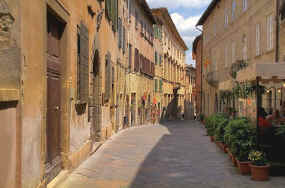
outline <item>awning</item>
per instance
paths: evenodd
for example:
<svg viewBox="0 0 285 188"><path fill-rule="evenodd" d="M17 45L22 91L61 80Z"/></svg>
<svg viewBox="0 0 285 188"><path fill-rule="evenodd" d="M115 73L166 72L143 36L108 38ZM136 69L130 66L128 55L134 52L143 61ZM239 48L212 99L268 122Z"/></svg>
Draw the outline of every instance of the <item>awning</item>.
<svg viewBox="0 0 285 188"><path fill-rule="evenodd" d="M261 81L266 80L284 80L285 78L285 62L279 62L277 63L259 63L250 65L246 68L242 70L237 73L237 81L241 82L244 81L252 81L256 80L257 76L261 78Z"/></svg>

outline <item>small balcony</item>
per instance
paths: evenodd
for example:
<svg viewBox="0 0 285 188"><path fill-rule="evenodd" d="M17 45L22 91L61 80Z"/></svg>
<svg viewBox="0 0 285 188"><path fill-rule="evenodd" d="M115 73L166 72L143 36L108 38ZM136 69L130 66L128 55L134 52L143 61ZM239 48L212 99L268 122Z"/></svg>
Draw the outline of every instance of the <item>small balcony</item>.
<svg viewBox="0 0 285 188"><path fill-rule="evenodd" d="M218 86L219 82L219 75L218 71L214 71L207 73L206 77L206 81L211 85L214 86Z"/></svg>

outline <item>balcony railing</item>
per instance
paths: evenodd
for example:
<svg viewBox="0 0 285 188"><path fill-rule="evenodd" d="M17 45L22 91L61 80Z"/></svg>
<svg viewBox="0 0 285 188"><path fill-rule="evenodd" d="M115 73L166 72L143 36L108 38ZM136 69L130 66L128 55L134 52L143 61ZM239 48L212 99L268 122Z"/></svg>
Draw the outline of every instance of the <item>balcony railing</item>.
<svg viewBox="0 0 285 188"><path fill-rule="evenodd" d="M233 78L230 75L230 68L222 68L224 69L215 70L217 71L212 71L206 74L206 80L210 85L214 86L218 86L218 85L220 82L224 82Z"/></svg>

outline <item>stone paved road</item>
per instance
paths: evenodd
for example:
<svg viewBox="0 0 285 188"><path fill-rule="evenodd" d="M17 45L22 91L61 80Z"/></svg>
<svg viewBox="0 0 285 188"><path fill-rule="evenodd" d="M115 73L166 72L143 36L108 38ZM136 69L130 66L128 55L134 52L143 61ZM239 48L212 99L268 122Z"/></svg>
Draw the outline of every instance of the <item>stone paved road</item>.
<svg viewBox="0 0 285 188"><path fill-rule="evenodd" d="M241 176L235 167L233 167L227 155L221 152L205 135L205 131L199 123L194 121L174 121L164 125L154 126L146 126L139 128L134 128L121 132L106 143L92 156L77 169L61 184L56 188L285 188L285 177L276 177L272 178L267 182L255 182L250 180L250 176Z"/></svg>

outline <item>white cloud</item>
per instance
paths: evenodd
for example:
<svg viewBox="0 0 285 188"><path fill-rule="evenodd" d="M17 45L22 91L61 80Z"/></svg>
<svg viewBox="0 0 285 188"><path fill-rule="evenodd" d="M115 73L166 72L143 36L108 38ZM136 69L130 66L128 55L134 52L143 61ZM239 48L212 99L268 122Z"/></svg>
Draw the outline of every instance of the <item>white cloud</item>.
<svg viewBox="0 0 285 188"><path fill-rule="evenodd" d="M178 13L175 13L171 14L171 17L176 26L180 32L185 32L189 31L188 32L195 29L195 26L198 21L200 17L201 16L196 16L190 17L185 19L183 16Z"/></svg>
<svg viewBox="0 0 285 188"><path fill-rule="evenodd" d="M200 8L204 6L208 5L211 0L147 0L151 7L166 7L177 8L181 7L188 8Z"/></svg>
<svg viewBox="0 0 285 188"><path fill-rule="evenodd" d="M172 14L171 13L171 17L177 28L177 29L185 42L189 49L189 50L186 55L186 63L188 64L192 64L194 63L192 59L192 45L194 40L196 36L200 34L200 32L199 31L195 29L195 26L198 21L200 17L201 16L191 16L187 18L184 17L180 14L176 12Z"/></svg>

